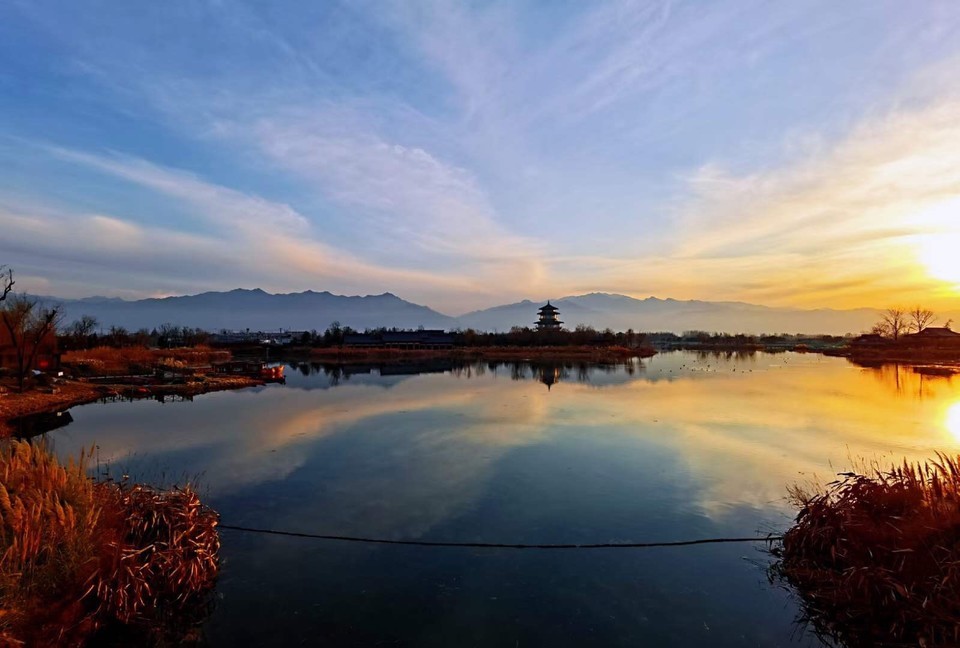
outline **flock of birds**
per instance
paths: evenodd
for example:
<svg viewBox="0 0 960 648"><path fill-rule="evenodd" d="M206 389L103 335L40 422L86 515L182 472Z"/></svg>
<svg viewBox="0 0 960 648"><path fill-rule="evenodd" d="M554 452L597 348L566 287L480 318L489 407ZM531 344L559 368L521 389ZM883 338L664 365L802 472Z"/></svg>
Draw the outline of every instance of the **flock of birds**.
<svg viewBox="0 0 960 648"><path fill-rule="evenodd" d="M711 362L707 362L704 366L696 366L696 362L688 366L688 364L682 364L676 371L676 373L686 370L693 372L716 373L727 370L721 365L715 365ZM661 368L656 371L661 374L673 375L676 369L671 368ZM753 373L754 369L750 368L741 368L741 373ZM737 373L738 367L734 366L728 370L731 373ZM785 365L789 363L789 358L783 358L781 364Z"/></svg>

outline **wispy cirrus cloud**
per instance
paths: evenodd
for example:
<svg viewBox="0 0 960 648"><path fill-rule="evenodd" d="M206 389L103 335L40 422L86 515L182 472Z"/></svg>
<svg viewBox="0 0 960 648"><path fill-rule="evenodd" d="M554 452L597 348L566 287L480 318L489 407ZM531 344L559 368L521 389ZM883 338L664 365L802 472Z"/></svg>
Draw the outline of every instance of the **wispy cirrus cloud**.
<svg viewBox="0 0 960 648"><path fill-rule="evenodd" d="M667 254L642 259L570 257L558 264L572 277L576 266L589 268L586 274L604 284L628 291L632 281L653 293L692 297L706 290L719 297L775 304L798 304L808 306L880 306L923 299L934 305L952 307L955 297L953 283L930 275L925 251L929 241L960 235L956 210L960 205L960 99L946 99L924 107L895 110L860 124L847 138L791 163L762 172L739 175L709 164L689 176L690 196L673 208L680 227Z"/></svg>
<svg viewBox="0 0 960 648"><path fill-rule="evenodd" d="M713 166L702 167L689 179L694 198L682 217L688 236L681 249L688 255L735 254L758 249L791 249L809 244L812 237L851 243L919 234L949 225L941 219L932 222L922 214L930 207L960 195L960 99L948 99L920 109L897 110L860 124L850 135L832 147L799 162L765 172L737 176Z"/></svg>
<svg viewBox="0 0 960 648"><path fill-rule="evenodd" d="M488 289L484 284L505 269L499 264L486 274L481 266L463 264L461 271L443 273L370 262L324 243L318 228L292 207L205 181L193 173L167 168L122 154L95 154L56 147L48 149L58 158L102 172L179 201L196 218L210 226L209 233L186 234L175 229L145 225L119 215L85 214L47 209L35 205L5 210L6 248L44 255L48 259L107 268L121 262L128 272L149 283L166 274L168 285L184 285L179 268L191 279L186 284L231 288L240 283L279 289L292 285L305 289L320 285L355 291L371 285L430 298L431 294L458 291L468 296ZM65 231L78 231L79 235L68 239L60 235ZM488 259L497 259L497 253L491 249Z"/></svg>
<svg viewBox="0 0 960 648"><path fill-rule="evenodd" d="M423 148L390 141L356 126L348 129L322 115L302 113L261 119L241 128L252 132L256 144L278 164L315 183L329 199L355 211L357 219L371 226L370 237L375 238L387 234L415 247L420 255L454 257L470 260L497 262L526 259L533 265L543 246L533 239L515 235L504 226L475 178L465 169L443 161Z"/></svg>

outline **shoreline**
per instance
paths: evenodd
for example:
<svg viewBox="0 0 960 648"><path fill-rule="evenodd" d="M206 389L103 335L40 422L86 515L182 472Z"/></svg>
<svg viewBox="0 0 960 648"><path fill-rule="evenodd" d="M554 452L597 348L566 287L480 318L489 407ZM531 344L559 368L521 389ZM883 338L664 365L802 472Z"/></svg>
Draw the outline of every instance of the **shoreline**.
<svg viewBox="0 0 960 648"><path fill-rule="evenodd" d="M416 349L336 347L303 349L300 355L296 349L291 351L289 358L305 357L315 361L347 364L354 362L442 359L469 361L485 360L496 361L535 361L540 360L562 362L567 361L620 362L634 358L650 358L658 352L651 347L593 347L574 346L570 347L459 347L451 349Z"/></svg>
<svg viewBox="0 0 960 648"><path fill-rule="evenodd" d="M115 382L107 375L88 376L83 379L62 380L54 386L35 388L22 394L14 391L0 393L0 439L10 437L17 430L14 421L27 416L56 413L111 397L149 398L159 396L195 396L218 391L232 390L264 385L267 381L249 376L205 374L202 381L179 384L160 384L146 385L125 381L119 376ZM442 359L465 361L521 361L618 363L634 358L648 358L658 353L651 347L628 348L624 347L470 347L454 349L388 349L382 348L360 349L355 348L293 349L278 361L308 360L341 364L376 362L401 364L410 361ZM93 379L104 382L89 382Z"/></svg>
<svg viewBox="0 0 960 648"><path fill-rule="evenodd" d="M27 416L54 413L119 395L147 398L158 396L194 396L215 392L265 385L264 380L243 376L205 376L203 382L180 384L135 385L119 381L115 383L93 383L82 380L64 380L52 388L38 388L24 393L8 392L0 397L0 439L9 437L14 431L13 421Z"/></svg>
<svg viewBox="0 0 960 648"><path fill-rule="evenodd" d="M843 357L857 364L873 365L880 364L898 364L902 365L960 367L960 351L950 350L914 350L892 349L879 351L875 350L870 351L845 348L832 350L823 354L835 357Z"/></svg>
<svg viewBox="0 0 960 648"><path fill-rule="evenodd" d="M12 391L0 394L0 439L10 437L15 431L14 421L22 417L58 412L111 397L149 398L160 396L197 396L202 394L264 385L267 381L248 376L208 374L200 381L178 384L161 384L145 385L126 382L120 378L115 382L109 381L109 376L93 377L107 382L90 382L86 379L63 380L52 388L37 388L22 394ZM463 347L452 349L341 348L319 348L297 349L276 360L293 362L306 360L347 365L374 362L402 364L411 361L434 360L472 361L567 362L619 363L635 358L650 358L659 352L651 347L581 347ZM913 366L923 372L952 375L960 372L960 355L953 353L858 353L842 349L802 349L797 351L843 358L862 366L893 364ZM728 346L723 348L689 348L683 350L713 352L771 352L751 345L747 347Z"/></svg>

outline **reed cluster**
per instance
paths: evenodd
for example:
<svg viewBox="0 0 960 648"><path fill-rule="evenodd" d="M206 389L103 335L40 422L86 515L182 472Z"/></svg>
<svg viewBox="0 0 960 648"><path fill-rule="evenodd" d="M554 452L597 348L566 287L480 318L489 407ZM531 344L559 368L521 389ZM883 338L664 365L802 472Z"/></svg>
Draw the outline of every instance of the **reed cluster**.
<svg viewBox="0 0 960 648"><path fill-rule="evenodd" d="M177 619L196 617L196 611L205 607L218 573L219 542L216 513L203 505L191 487L162 491L142 486L92 481L86 476L86 455L63 466L44 446L12 441L0 448L0 645L81 645L100 628L119 624L157 636L168 636L170 624L182 626Z"/></svg>
<svg viewBox="0 0 960 648"><path fill-rule="evenodd" d="M812 493L795 488L791 494L799 508L795 524L774 547L773 576L789 584L802 601L804 617L818 634L847 646L954 646L960 644L960 464L957 459L939 455L936 460L881 469L876 465L857 472L842 473L839 479Z"/></svg>

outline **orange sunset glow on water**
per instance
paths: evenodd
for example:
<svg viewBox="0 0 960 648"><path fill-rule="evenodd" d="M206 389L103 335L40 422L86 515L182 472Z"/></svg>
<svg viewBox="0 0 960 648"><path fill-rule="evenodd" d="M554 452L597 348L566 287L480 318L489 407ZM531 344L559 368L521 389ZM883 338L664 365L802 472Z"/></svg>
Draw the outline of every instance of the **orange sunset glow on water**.
<svg viewBox="0 0 960 648"><path fill-rule="evenodd" d="M735 359L706 355L701 358L673 354L646 361L631 376L621 375L606 385L599 377L581 384L569 370L549 392L536 380L510 381L503 370L453 380L443 375L424 375L406 380L382 393L367 385L346 383L329 391L287 390L268 396L277 400L277 408L264 408L258 399L240 394L220 396L236 423L226 424L219 402L197 403L193 409L169 410L172 418L188 417L205 431L170 421L170 433L138 435L134 444L122 423L124 411L78 411L73 429L85 429L84 417L103 422L97 437L102 461L122 463L128 453L166 453L215 444L223 447L216 461L205 468L211 484L225 492L266 478L276 470L290 471L305 447L381 420L457 415L457 429L438 427L415 441L426 445L410 452L427 452L464 445L476 450L458 464L461 481L481 480L498 457L522 447L548 442L568 429L591 434L612 435L665 448L707 484L699 504L715 512L743 504L785 512L784 485L816 479L826 481L861 460L889 463L929 459L938 451L960 451L960 377L923 375L908 367L861 368L839 359L808 355L757 355ZM232 442L241 419L244 433ZM129 409L129 416L138 416L142 407Z"/></svg>

